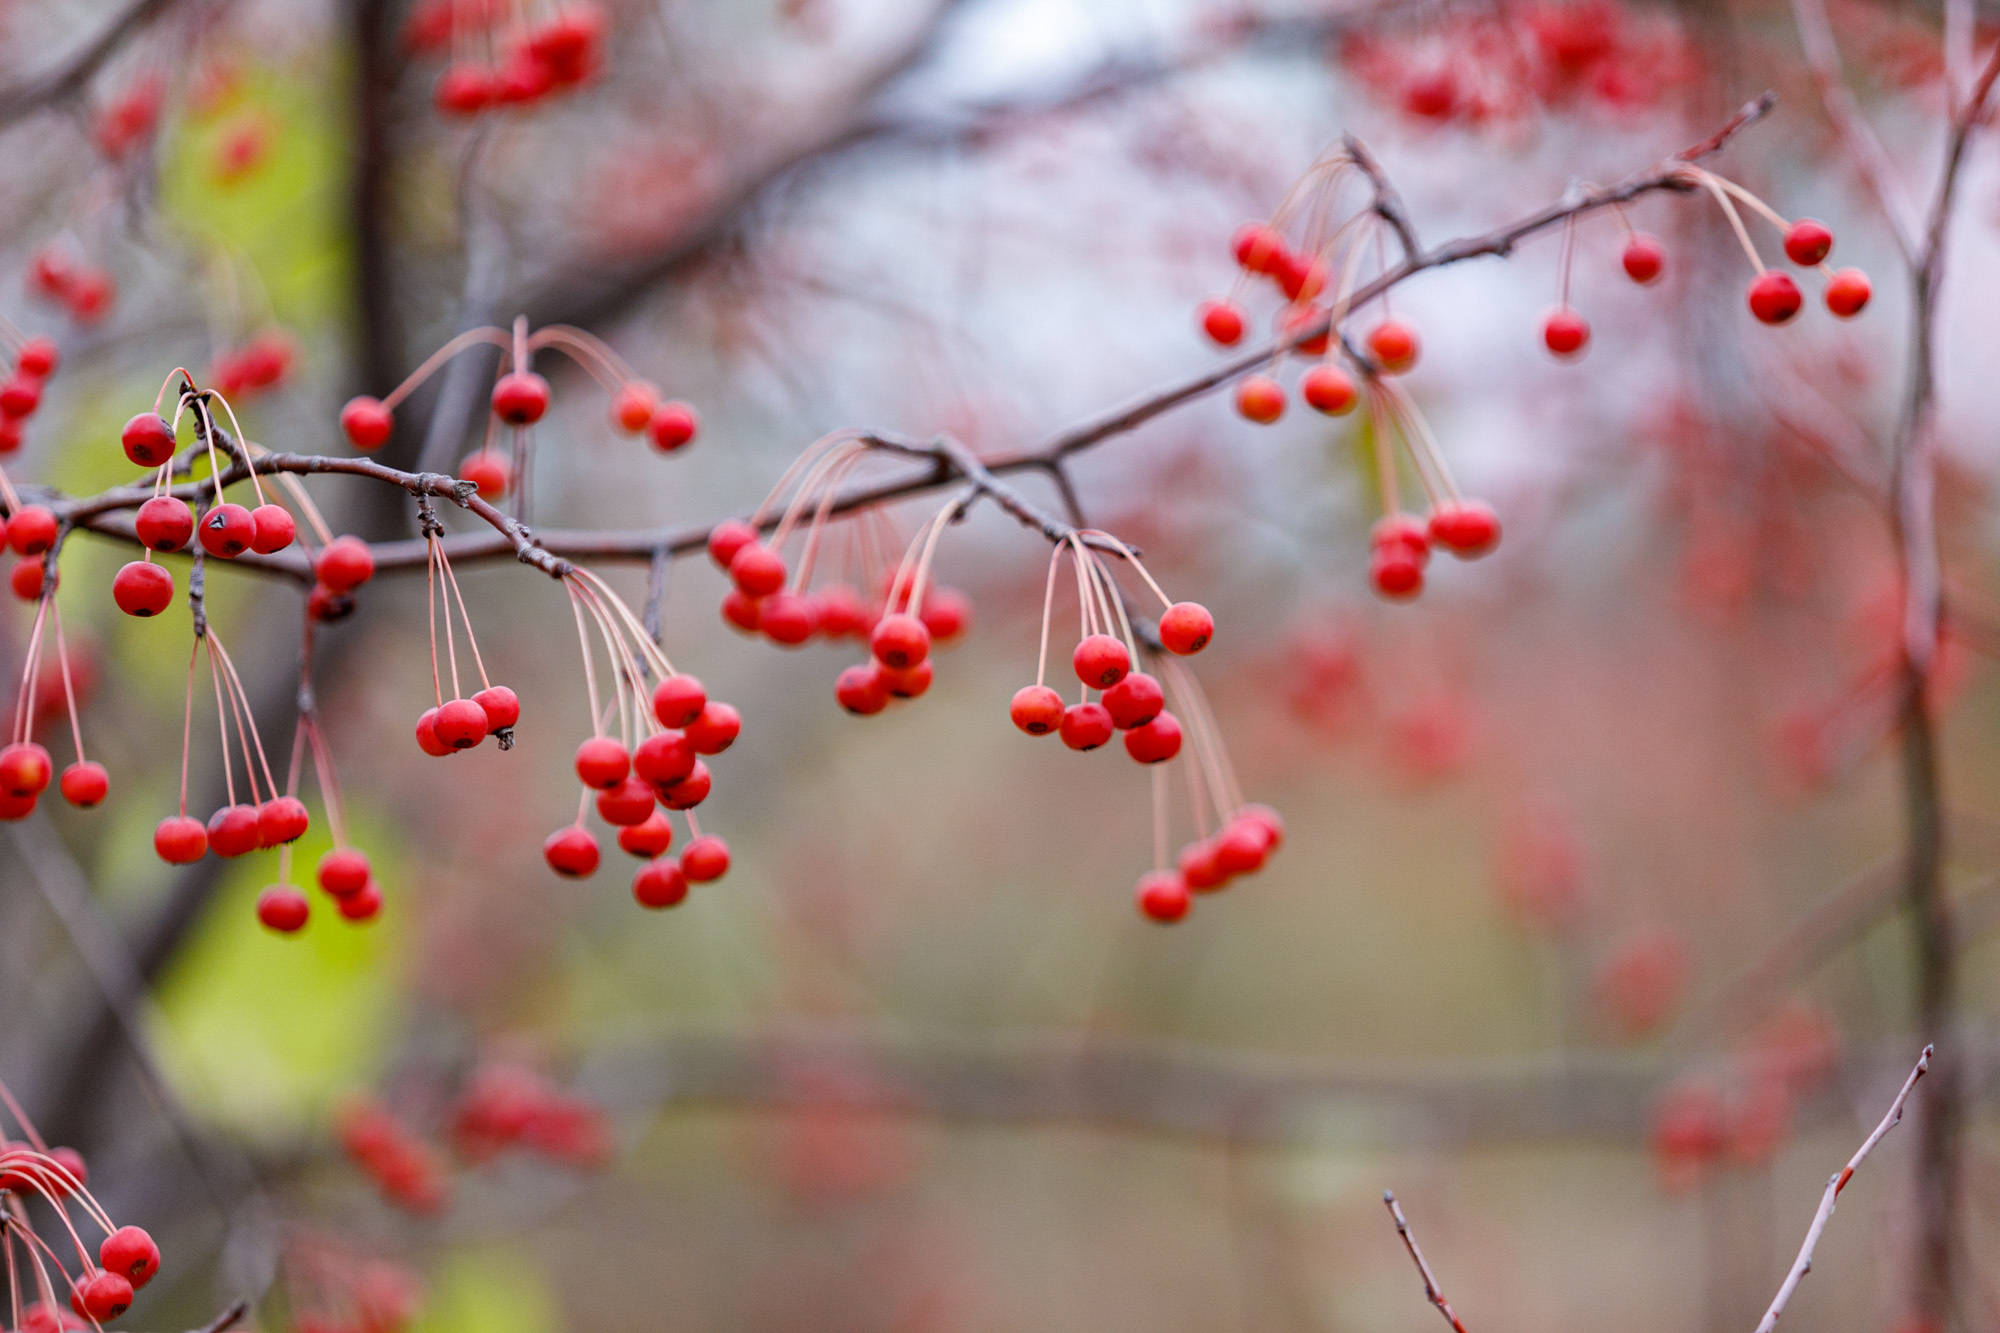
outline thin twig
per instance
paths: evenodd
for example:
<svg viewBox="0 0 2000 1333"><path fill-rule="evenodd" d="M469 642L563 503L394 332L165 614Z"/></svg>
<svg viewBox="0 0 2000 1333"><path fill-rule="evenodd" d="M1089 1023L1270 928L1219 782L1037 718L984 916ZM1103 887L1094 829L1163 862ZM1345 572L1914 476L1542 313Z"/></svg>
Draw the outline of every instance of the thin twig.
<svg viewBox="0 0 2000 1333"><path fill-rule="evenodd" d="M1421 1250L1393 1192L1384 1190L1383 1200L1393 1219L1397 1232L1423 1280L1426 1297L1445 1319L1456 1333L1467 1333L1465 1326L1456 1314L1442 1290Z"/></svg>

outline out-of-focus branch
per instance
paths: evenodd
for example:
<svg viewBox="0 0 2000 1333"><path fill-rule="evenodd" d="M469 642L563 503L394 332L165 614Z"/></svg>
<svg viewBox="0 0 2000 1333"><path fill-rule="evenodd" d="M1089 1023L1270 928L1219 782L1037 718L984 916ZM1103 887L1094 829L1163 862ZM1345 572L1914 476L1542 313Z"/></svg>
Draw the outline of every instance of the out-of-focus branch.
<svg viewBox="0 0 2000 1333"><path fill-rule="evenodd" d="M1422 1252L1398 1202L1392 1191L1385 1191L1383 1197L1384 1203L1392 1218L1397 1232L1420 1275L1424 1284L1426 1298L1441 1314L1455 1333L1467 1333L1466 1327L1456 1314L1443 1292Z"/></svg>
<svg viewBox="0 0 2000 1333"><path fill-rule="evenodd" d="M1914 207L1882 143L1868 123L1846 81L1832 25L1823 0L1792 0L1792 9L1807 69L1825 112L1882 215L1892 238L1907 263L1915 264L1918 259L1918 227Z"/></svg>
<svg viewBox="0 0 2000 1333"><path fill-rule="evenodd" d="M96 73L133 37L173 7L179 0L132 0L89 42L57 66L0 90L0 126L51 106L81 91Z"/></svg>
<svg viewBox="0 0 2000 1333"><path fill-rule="evenodd" d="M1926 1046L1884 1117L1844 1166L1830 1178L1794 1263L1781 1284L1771 1304L1757 1326L1754 1333L1772 1333L1803 1278L1811 1271L1815 1248L1836 1207L1837 1198L1875 1147L1901 1120L1908 1100L1915 1086L1928 1070L1933 1054L1932 1047Z"/></svg>

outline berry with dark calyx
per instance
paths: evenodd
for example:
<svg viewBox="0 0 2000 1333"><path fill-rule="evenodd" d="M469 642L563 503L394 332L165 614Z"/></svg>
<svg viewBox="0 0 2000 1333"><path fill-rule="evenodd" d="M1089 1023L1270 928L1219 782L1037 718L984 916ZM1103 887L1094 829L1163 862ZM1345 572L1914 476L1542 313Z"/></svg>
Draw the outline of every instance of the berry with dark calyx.
<svg viewBox="0 0 2000 1333"><path fill-rule="evenodd" d="M1301 396L1308 405L1325 415L1338 416L1352 411L1359 398L1354 380L1339 367L1328 364L1320 364L1307 371L1300 383Z"/></svg>
<svg viewBox="0 0 2000 1333"><path fill-rule="evenodd" d="M234 503L225 502L215 506L202 515L198 523L198 536L203 549L211 556L226 559L233 558L250 549L255 533L255 523L248 508Z"/></svg>
<svg viewBox="0 0 2000 1333"><path fill-rule="evenodd" d="M1212 640L1214 629L1213 617L1203 605L1191 602L1177 602L1168 607L1160 619L1158 630L1163 645L1168 651L1180 656L1192 655L1201 651Z"/></svg>
<svg viewBox="0 0 2000 1333"><path fill-rule="evenodd" d="M51 758L46 749L35 742L15 742L0 748L0 792L22 797L37 795L47 788L53 773Z"/></svg>
<svg viewBox="0 0 2000 1333"><path fill-rule="evenodd" d="M1390 318L1376 325L1367 336L1367 348L1385 373L1392 374L1401 373L1413 367L1420 356L1421 344L1414 327Z"/></svg>
<svg viewBox="0 0 2000 1333"><path fill-rule="evenodd" d="M94 761L77 761L64 770L59 781L60 791L66 801L77 808L91 808L101 803L108 793L108 773L104 766Z"/></svg>
<svg viewBox="0 0 2000 1333"><path fill-rule="evenodd" d="M1031 736L1054 734L1062 724L1065 708L1056 690L1044 685L1025 686L1016 692L1010 704L1010 719L1019 730Z"/></svg>
<svg viewBox="0 0 2000 1333"><path fill-rule="evenodd" d="M364 395L352 398L343 407L339 415L339 424L345 436L356 449L366 452L378 449L388 441L393 431L393 412L377 398Z"/></svg>
<svg viewBox="0 0 2000 1333"><path fill-rule="evenodd" d="M498 734L510 730L518 723L521 711L520 699L511 688L504 686L490 686L479 691L472 696L473 702L479 705L486 714L489 732Z"/></svg>
<svg viewBox="0 0 2000 1333"><path fill-rule="evenodd" d="M135 532L141 543L154 551L173 552L183 549L194 534L194 515L186 502L171 496L161 495L150 498L139 507L135 517Z"/></svg>
<svg viewBox="0 0 2000 1333"><path fill-rule="evenodd" d="M1286 401L1283 388L1276 380L1264 375L1251 375L1239 383L1235 399L1238 412L1246 419L1259 424L1272 424L1283 415Z"/></svg>
<svg viewBox="0 0 2000 1333"><path fill-rule="evenodd" d="M1102 702L1111 716L1115 727L1123 731L1143 726L1158 716L1165 704L1163 688L1155 678L1143 671L1132 671L1102 694Z"/></svg>
<svg viewBox="0 0 2000 1333"><path fill-rule="evenodd" d="M1175 922L1185 917L1191 906L1191 897L1188 885L1180 874L1172 871L1153 871L1141 877L1136 887L1136 902L1142 914L1152 920L1162 923Z"/></svg>
<svg viewBox="0 0 2000 1333"><path fill-rule="evenodd" d="M1575 309L1560 307L1550 312L1545 318L1543 325L1543 341L1550 352L1559 357L1572 358L1581 354L1587 346L1590 335L1590 325Z"/></svg>
<svg viewBox="0 0 2000 1333"><path fill-rule="evenodd" d="M306 926L310 913L310 904L303 892L291 885L272 885L261 892L256 903L256 911L259 921L267 928L282 934L294 933Z"/></svg>
<svg viewBox="0 0 2000 1333"><path fill-rule="evenodd" d="M511 468L506 458L494 450L482 448L466 456L459 465L459 475L463 480L471 482L483 498L493 500L502 498L508 493L512 479Z"/></svg>
<svg viewBox="0 0 2000 1333"><path fill-rule="evenodd" d="M104 1269L124 1277L135 1289L144 1287L160 1269L160 1252L148 1232L139 1227L127 1225L110 1232L99 1245L98 1259Z"/></svg>
<svg viewBox="0 0 2000 1333"><path fill-rule="evenodd" d="M1427 530L1430 540L1461 558L1470 559L1484 555L1496 547L1501 535L1499 520L1491 508L1480 501L1452 501L1439 504L1430 515Z"/></svg>
<svg viewBox="0 0 2000 1333"><path fill-rule="evenodd" d="M931 644L930 632L919 618L905 613L896 613L883 617L870 636L871 652L876 661L893 670L908 670L927 658Z"/></svg>
<svg viewBox="0 0 2000 1333"><path fill-rule="evenodd" d="M682 811L692 809L704 802L712 792L712 774L703 761L696 760L691 771L684 779L659 789L656 794L661 804L669 810Z"/></svg>
<svg viewBox="0 0 2000 1333"><path fill-rule="evenodd" d="M758 629L771 641L786 647L797 647L811 639L817 627L817 608L814 600L804 595L781 591L760 600L758 612Z"/></svg>
<svg viewBox="0 0 2000 1333"><path fill-rule="evenodd" d="M662 726L683 729L700 717L708 702L706 691L700 680L688 674L677 674L664 678L655 689L652 698L652 705L655 716Z"/></svg>
<svg viewBox="0 0 2000 1333"><path fill-rule="evenodd" d="M273 554L290 546L296 535L296 523L289 511L280 505L266 503L251 510L253 529L251 549L260 554Z"/></svg>
<svg viewBox="0 0 2000 1333"><path fill-rule="evenodd" d="M174 582L170 572L161 566L144 561L133 561L123 566L112 579L112 591L115 604L127 615L144 618L159 614L171 604L174 594Z"/></svg>
<svg viewBox="0 0 2000 1333"><path fill-rule="evenodd" d="M335 909L345 920L358 923L372 920L379 914L383 899L378 885L370 879L358 893L335 898Z"/></svg>
<svg viewBox="0 0 2000 1333"><path fill-rule="evenodd" d="M1132 728L1126 732L1124 743L1128 753L1135 761L1147 764L1160 763L1174 758L1181 749L1183 735L1181 726L1172 713L1162 710L1144 724Z"/></svg>
<svg viewBox="0 0 2000 1333"><path fill-rule="evenodd" d="M132 417L121 430L121 443L128 460L141 467L157 468L171 460L178 447L172 424L157 413L147 412Z"/></svg>
<svg viewBox="0 0 2000 1333"><path fill-rule="evenodd" d="M255 805L235 804L221 807L208 819L207 830L209 849L222 858L241 857L259 849L259 834L258 813Z"/></svg>
<svg viewBox="0 0 2000 1333"><path fill-rule="evenodd" d="M884 670L875 662L850 666L841 671L835 682L835 696L842 708L858 716L869 716L879 713L888 706L890 697Z"/></svg>
<svg viewBox="0 0 2000 1333"><path fill-rule="evenodd" d="M45 337L30 337L22 346L17 356L16 365L19 372L39 378L46 378L54 373L60 361L59 351L53 341Z"/></svg>
<svg viewBox="0 0 2000 1333"><path fill-rule="evenodd" d="M155 852L164 861L170 864L190 864L201 859L208 850L207 833L201 821L184 815L165 818L155 829L153 841Z"/></svg>
<svg viewBox="0 0 2000 1333"><path fill-rule="evenodd" d="M618 827L634 826L645 822L655 811L655 796L652 788L637 778L629 776L615 786L600 791L595 802L599 815L609 824Z"/></svg>
<svg viewBox="0 0 2000 1333"><path fill-rule="evenodd" d="M493 413L503 422L518 427L530 425L540 420L548 409L550 398L549 385L543 377L531 371L515 371L499 377L490 396Z"/></svg>
<svg viewBox="0 0 2000 1333"><path fill-rule="evenodd" d="M280 796L268 800L257 808L260 846L271 848L295 841L308 830L310 823L309 812L303 802L294 796Z"/></svg>
<svg viewBox="0 0 2000 1333"><path fill-rule="evenodd" d="M19 599L29 602L37 601L42 596L46 580L46 565L41 559L19 561L11 570L9 579L11 589Z"/></svg>
<svg viewBox="0 0 2000 1333"><path fill-rule="evenodd" d="M1634 233L1628 241L1621 255L1622 267L1629 278L1636 283L1646 285L1656 280L1664 269L1665 249L1656 238L1644 233Z"/></svg>
<svg viewBox="0 0 2000 1333"><path fill-rule="evenodd" d="M658 392L652 384L639 380L631 380L622 384L613 398L611 406L611 420L617 428L627 434L636 434L646 429L658 404Z"/></svg>
<svg viewBox="0 0 2000 1333"><path fill-rule="evenodd" d="M1220 300L1211 300L1202 305L1199 312L1199 320L1204 333L1213 342L1220 346L1233 346L1241 340L1245 330L1245 321L1241 310L1231 302Z"/></svg>
<svg viewBox="0 0 2000 1333"><path fill-rule="evenodd" d="M1117 684L1131 668L1131 657L1127 646L1117 638L1104 634L1093 634L1081 639L1073 653L1072 666L1082 684L1102 690Z"/></svg>
<svg viewBox="0 0 2000 1333"><path fill-rule="evenodd" d="M662 404L653 412L646 428L653 447L664 454L678 451L694 439L699 429L699 416L689 404L675 401Z"/></svg>
<svg viewBox="0 0 2000 1333"><path fill-rule="evenodd" d="M639 824L620 828L616 838L621 849L634 856L647 859L661 855L670 848L674 837L671 821L665 811L655 809Z"/></svg>
<svg viewBox="0 0 2000 1333"><path fill-rule="evenodd" d="M1846 267L1835 272L1829 280L1825 292L1824 300L1829 311L1839 318L1852 318L1866 306L1872 294L1869 279L1862 270Z"/></svg>
<svg viewBox="0 0 2000 1333"><path fill-rule="evenodd" d="M18 555L27 556L39 555L47 551L54 543L58 534L59 524L53 512L44 506L31 504L22 506L9 517L6 524L7 545Z"/></svg>
<svg viewBox="0 0 2000 1333"><path fill-rule="evenodd" d="M437 734L438 707L424 709L420 715L414 730L415 738L422 752L432 757L445 757L455 752Z"/></svg>
<svg viewBox="0 0 2000 1333"><path fill-rule="evenodd" d="M736 555L745 547L759 540L758 529L746 521L731 519L717 524L709 533L706 547L712 561L723 570L729 570Z"/></svg>
<svg viewBox="0 0 2000 1333"><path fill-rule="evenodd" d="M728 568L730 576L737 589L750 597L763 599L781 590L786 579L786 566L781 556L762 542L754 539L741 547L730 560Z"/></svg>
<svg viewBox="0 0 2000 1333"><path fill-rule="evenodd" d="M670 787L685 780L694 772L698 762L696 753L685 732L673 730L654 733L640 744L631 757L632 771L641 779L657 789Z"/></svg>
<svg viewBox="0 0 2000 1333"><path fill-rule="evenodd" d="M1754 279L1747 292L1747 302L1752 313L1761 322L1774 326L1786 323L1798 313L1802 305L1802 296L1794 280L1787 274L1774 270L1767 270Z"/></svg>
<svg viewBox="0 0 2000 1333"><path fill-rule="evenodd" d="M458 751L476 747L488 734L488 723L484 708L473 700L461 698L447 701L438 708L434 726L438 740L451 750Z"/></svg>
<svg viewBox="0 0 2000 1333"><path fill-rule="evenodd" d="M619 740L606 736L597 736L584 741L575 752L575 769L579 779L585 786L600 790L613 788L626 778L631 768L631 757Z"/></svg>
<svg viewBox="0 0 2000 1333"><path fill-rule="evenodd" d="M679 859L680 866L687 879L694 883L707 883L721 879L727 872L731 864L729 848L723 839L714 835L704 835L692 839L681 852Z"/></svg>
<svg viewBox="0 0 2000 1333"><path fill-rule="evenodd" d="M374 557L367 544L352 536L339 536L323 547L315 563L315 574L319 582L336 595L347 594L371 579L374 572Z"/></svg>
<svg viewBox="0 0 2000 1333"><path fill-rule="evenodd" d="M1792 224L1785 233L1783 244L1787 257L1795 264L1806 267L1816 266L1824 260L1832 248L1834 238L1829 228L1814 219L1800 219Z"/></svg>
<svg viewBox="0 0 2000 1333"><path fill-rule="evenodd" d="M1059 732L1065 745L1072 750L1087 751L1100 747L1113 736L1115 728L1108 710L1100 703L1092 701L1075 704L1066 708L1059 726Z"/></svg>
<svg viewBox="0 0 2000 1333"><path fill-rule="evenodd" d="M36 810L39 800L37 796L17 796L6 793L0 793L0 821L14 821L26 818Z"/></svg>
<svg viewBox="0 0 2000 1333"><path fill-rule="evenodd" d="M712 756L726 751L734 742L741 730L741 717L735 706L710 699L697 718L685 727L684 734L697 754Z"/></svg>
<svg viewBox="0 0 2000 1333"><path fill-rule="evenodd" d="M76 1313L98 1324L115 1319L129 1308L133 1298L132 1284L123 1276L100 1269L88 1274L76 1286L71 1297L71 1304Z"/></svg>
<svg viewBox="0 0 2000 1333"><path fill-rule="evenodd" d="M371 867L365 854L352 848L331 850L321 857L316 870L316 878L321 889L336 898L349 896L361 892L371 881Z"/></svg>
<svg viewBox="0 0 2000 1333"><path fill-rule="evenodd" d="M594 873L598 866L600 854L596 839L588 830L578 825L571 825L551 834L545 841L543 850L546 863L558 874L570 878L584 878Z"/></svg>
<svg viewBox="0 0 2000 1333"><path fill-rule="evenodd" d="M672 908L686 899L689 888L688 878L678 862L663 859L651 861L636 872L632 884L633 897L641 906L654 910Z"/></svg>
<svg viewBox="0 0 2000 1333"><path fill-rule="evenodd" d="M886 689L891 696L902 699L914 699L927 692L934 680L934 669L932 661L928 659L904 670L880 668Z"/></svg>

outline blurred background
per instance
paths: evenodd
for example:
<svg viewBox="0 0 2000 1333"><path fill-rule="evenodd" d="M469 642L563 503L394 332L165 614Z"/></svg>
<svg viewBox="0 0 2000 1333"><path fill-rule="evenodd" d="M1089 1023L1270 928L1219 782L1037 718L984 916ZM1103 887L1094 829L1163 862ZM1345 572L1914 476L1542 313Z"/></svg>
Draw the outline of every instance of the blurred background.
<svg viewBox="0 0 2000 1333"><path fill-rule="evenodd" d="M1481 563L1436 562L1419 601L1385 604L1367 582L1373 501L1353 423L1293 409L1262 428L1213 394L1074 458L1069 475L1089 520L1139 546L1166 589L1215 611L1216 642L1194 662L1247 796L1283 812L1283 852L1167 929L1132 910L1154 839L1148 778L1114 751L1078 757L1009 726L1008 697L1033 679L1047 543L989 505L943 537L936 568L974 607L926 697L862 719L836 707L832 679L859 649L746 639L717 616L726 580L698 555L665 572L665 647L746 718L702 822L731 842L733 870L669 913L635 908L616 851L593 880L558 881L538 849L575 811L570 752L591 727L567 606L551 581L506 561L461 567L486 662L525 702L517 747L427 760L409 738L429 695L422 586L387 573L316 642L318 699L352 827L384 890L380 919L274 936L251 913L271 858L164 868L148 838L176 798L187 612L129 621L105 593L125 549L82 535L65 548L60 599L111 801L0 828L0 1072L52 1141L76 1144L112 1214L150 1228L168 1259L126 1325L186 1328L249 1296L254 1327L342 1333L652 1329L1421 1329L1435 1319L1380 1200L1394 1187L1459 1313L1473 1329L1747 1330L1776 1290L1826 1179L1880 1117L1925 1040L1946 1048L1963 1125L1948 1208L1957 1328L2000 1326L2000 1129L1994 1118L2000 756L1990 623L1997 193L1993 157L1976 138L1961 185L1939 343L1939 523L1952 616L1927 692L1941 738L1947 886L1960 956L1949 1031L1919 1030L1919 954L1906 905L1897 547L1884 496L1908 362L1910 287L1894 246L1821 111L1790 11L1766 1L604 0L602 57L581 85L470 116L439 109L437 82L516 26L581 8L504 0L10 0L0 8L0 311L65 357L7 475L81 494L131 479L114 439L177 364L226 387L251 438L294 452L349 453L335 417L350 393L384 393L455 331L516 316L585 326L703 418L700 438L669 458L610 429L599 388L558 372L530 487L541 526L676 529L749 512L806 443L849 426L1009 450L1220 362L1193 313L1236 281L1228 243L1348 131L1367 142L1428 243L1484 231L1705 138L1766 87L1780 106L1709 163L1790 215L1823 218L1877 292L1863 317L1759 327L1742 307L1750 267L1710 199L1653 193L1627 214L1666 245L1667 276L1641 289L1618 269L1626 231L1609 211L1577 225L1569 297L1596 330L1585 358L1558 363L1538 332L1559 288L1560 230L1395 289L1425 353L1406 383L1465 488L1503 515L1503 547ZM1805 1328L1922 1330L1920 1131L1904 1127L1858 1176L1789 1317ZM1856 97L1920 199L1943 156L1939 14L1863 1L1832 12ZM291 733L304 589L212 567L209 599L279 759ZM448 470L479 441L491 361L472 357L403 408L384 462ZM334 528L386 540L416 532L407 495L335 476L311 483ZM526 1144L483 1142L466 1108L528 1086L542 1113ZM420 1188L360 1168L355 1136L388 1116L422 1164ZM0 649L19 678L33 607L0 608ZM92 278L55 300L35 272L51 252ZM935 496L888 509L900 542L936 508ZM192 760L197 794L217 786L213 744ZM636 606L649 571L605 567ZM327 846L317 793L303 865Z"/></svg>

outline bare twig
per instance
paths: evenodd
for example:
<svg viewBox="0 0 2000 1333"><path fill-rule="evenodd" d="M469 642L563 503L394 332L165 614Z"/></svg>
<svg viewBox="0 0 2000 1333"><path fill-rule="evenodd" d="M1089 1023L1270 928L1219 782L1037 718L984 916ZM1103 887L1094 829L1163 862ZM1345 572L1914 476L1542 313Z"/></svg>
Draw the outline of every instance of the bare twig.
<svg viewBox="0 0 2000 1333"><path fill-rule="evenodd" d="M0 126L54 105L78 93L128 40L165 13L178 0L132 0L92 39L60 64L44 72L0 90Z"/></svg>
<svg viewBox="0 0 2000 1333"><path fill-rule="evenodd" d="M1883 145L1863 115L1844 77L1835 35L1823 0L1792 0L1792 10L1807 68L1824 110L1882 215L1894 243L1907 263L1917 263L1918 227L1914 207Z"/></svg>
<svg viewBox="0 0 2000 1333"><path fill-rule="evenodd" d="M1384 1203L1392 1217L1397 1232L1423 1280L1426 1297L1445 1319L1455 1333L1467 1333L1465 1326L1453 1310L1449 1301L1445 1296L1420 1248L1397 1200L1392 1191L1385 1191L1383 1197Z"/></svg>

